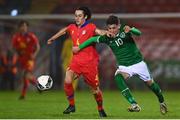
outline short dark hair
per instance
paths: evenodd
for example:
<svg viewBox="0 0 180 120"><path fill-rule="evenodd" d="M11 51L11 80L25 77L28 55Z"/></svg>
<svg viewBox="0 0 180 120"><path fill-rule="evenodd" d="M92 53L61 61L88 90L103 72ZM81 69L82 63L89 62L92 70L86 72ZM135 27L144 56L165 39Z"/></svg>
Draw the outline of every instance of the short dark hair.
<svg viewBox="0 0 180 120"><path fill-rule="evenodd" d="M82 10L84 14L84 16L87 16L86 20L92 19L91 18L91 11L88 7L82 6L84 7L80 7L75 10Z"/></svg>
<svg viewBox="0 0 180 120"><path fill-rule="evenodd" d="M110 25L115 24L117 25L120 24L120 21L118 17L113 15L111 15L111 17L110 15L106 21L106 25Z"/></svg>
<svg viewBox="0 0 180 120"><path fill-rule="evenodd" d="M19 20L18 27L21 27L23 24L27 24L25 25L29 26L29 22L25 20L21 20L20 22Z"/></svg>

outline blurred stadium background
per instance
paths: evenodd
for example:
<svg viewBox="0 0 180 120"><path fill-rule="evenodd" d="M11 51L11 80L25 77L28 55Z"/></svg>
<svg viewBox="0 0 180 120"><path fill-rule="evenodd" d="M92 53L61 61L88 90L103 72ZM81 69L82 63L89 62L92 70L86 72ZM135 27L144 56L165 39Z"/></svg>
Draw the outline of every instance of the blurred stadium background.
<svg viewBox="0 0 180 120"><path fill-rule="evenodd" d="M53 89L62 89L62 85L64 77L64 73L71 56L72 56L71 49L72 44L70 38L66 35L62 37L51 45L47 47L46 41L61 28L73 22L73 14L75 9L79 6L87 6L92 10L93 16L92 21L100 28L105 28L105 19L112 13L116 14L125 22L140 29L143 33L141 37L137 37L136 41L144 56L146 61L148 62L154 78L160 85L163 90L180 90L180 52L180 36L179 32L180 26L180 0L98 0L94 1L90 0L0 0L0 56L7 55L7 51L12 49L11 46L11 38L17 27L16 25L20 19L24 19L30 21L30 31L33 31L38 36L41 47L41 49L38 55L37 60L36 68L34 72L36 76L43 74L50 74L54 81ZM104 44L97 45L97 49L100 54L100 61L99 68L101 83L101 87L104 89L117 89L113 78L116 67L116 62L110 49ZM147 89L144 85L142 81L134 79L127 81L131 89ZM12 88L8 85L8 81L2 78L2 74L0 74L0 82L1 90L9 90ZM17 73L17 78L13 81L15 90L20 89L19 77ZM84 82L79 81L78 89L86 89L87 86L84 87Z"/></svg>

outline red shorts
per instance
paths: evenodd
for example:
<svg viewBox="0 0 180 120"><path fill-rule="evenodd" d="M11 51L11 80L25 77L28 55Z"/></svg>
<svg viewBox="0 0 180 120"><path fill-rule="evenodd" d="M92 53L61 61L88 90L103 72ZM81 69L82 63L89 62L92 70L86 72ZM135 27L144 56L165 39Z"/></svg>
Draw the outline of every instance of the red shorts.
<svg viewBox="0 0 180 120"><path fill-rule="evenodd" d="M31 59L24 57L19 57L18 61L20 65L21 69L25 70L26 71L32 72L34 68L35 61L32 59Z"/></svg>
<svg viewBox="0 0 180 120"><path fill-rule="evenodd" d="M78 76L82 75L84 78L86 83L90 86L95 89L99 86L98 70L98 61L93 61L91 64L91 62L87 64L79 64L76 62L72 61L69 66L69 70L70 69L75 72Z"/></svg>

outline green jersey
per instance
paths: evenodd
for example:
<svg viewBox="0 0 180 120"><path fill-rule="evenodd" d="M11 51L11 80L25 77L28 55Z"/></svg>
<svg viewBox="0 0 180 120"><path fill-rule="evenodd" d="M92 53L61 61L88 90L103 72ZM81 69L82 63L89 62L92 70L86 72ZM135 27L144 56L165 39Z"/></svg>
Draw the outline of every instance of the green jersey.
<svg viewBox="0 0 180 120"><path fill-rule="evenodd" d="M119 33L113 38L112 38L105 36L99 36L93 37L88 40L79 46L80 50L81 49L92 43L92 42L103 43L107 44L112 50L114 54L119 65L129 66L137 63L143 60L142 54L141 54L134 41L132 37L132 33L137 34L136 32L139 31L135 28L131 28L133 29L129 32L127 33L124 32L123 28L120 28ZM139 35L142 33L138 34Z"/></svg>

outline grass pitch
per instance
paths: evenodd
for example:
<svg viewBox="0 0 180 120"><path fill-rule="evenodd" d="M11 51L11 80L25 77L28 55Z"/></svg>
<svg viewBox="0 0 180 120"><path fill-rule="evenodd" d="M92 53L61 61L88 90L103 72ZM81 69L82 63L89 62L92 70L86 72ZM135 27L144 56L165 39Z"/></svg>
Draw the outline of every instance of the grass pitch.
<svg viewBox="0 0 180 120"><path fill-rule="evenodd" d="M99 118L98 113L96 109L96 103L93 97L89 91L78 91L75 93L76 107L76 112L69 115L62 115L63 110L67 107L68 103L67 102L63 91L46 91L41 94L34 92L29 92L28 90L27 96L25 100L18 100L19 92L4 92L0 91L0 119L6 119L4 118L12 119L10 118L18 119L22 118L27 119L47 119L45 118L52 119L95 119ZM169 112L165 115L161 115L159 111L159 105L157 99L153 93L149 91L150 92L138 92L140 91L133 92L134 97L135 97L142 109L142 111L138 113L133 113L127 112L127 108L129 105L127 102L118 91L104 91L104 104L105 110L108 116L107 119L151 119L155 118L160 119L176 119L180 118L180 97L179 92L164 92L165 99L167 103Z"/></svg>

